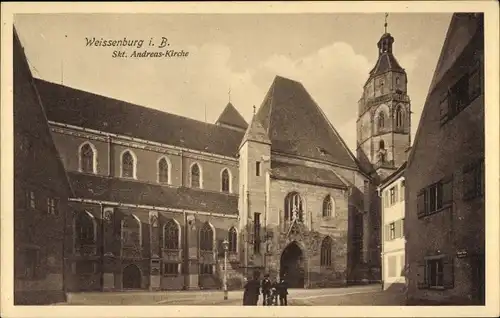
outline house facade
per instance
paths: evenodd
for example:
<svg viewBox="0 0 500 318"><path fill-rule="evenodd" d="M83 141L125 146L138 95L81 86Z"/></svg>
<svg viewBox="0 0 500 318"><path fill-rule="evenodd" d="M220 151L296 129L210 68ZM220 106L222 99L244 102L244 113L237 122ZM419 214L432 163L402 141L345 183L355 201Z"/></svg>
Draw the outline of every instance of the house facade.
<svg viewBox="0 0 500 318"><path fill-rule="evenodd" d="M13 92L14 160L14 215L14 305L28 305L45 304L65 301L65 281L63 248L66 216L69 210L68 199L72 194L66 174L51 135L44 110L25 55L24 50L14 28L13 49L14 88Z"/></svg>
<svg viewBox="0 0 500 318"><path fill-rule="evenodd" d="M404 229L405 207L405 182L404 175L405 163L395 172L387 178L383 182L379 187L379 192L382 199L382 231L382 274L383 288L388 289L392 287L401 288L405 283L405 237Z"/></svg>
<svg viewBox="0 0 500 318"><path fill-rule="evenodd" d="M430 88L405 173L406 189L405 231L406 235L406 261L409 267L408 280L408 300L424 300L457 304L484 304L485 254L484 163L484 30L482 14L457 14L453 15Z"/></svg>

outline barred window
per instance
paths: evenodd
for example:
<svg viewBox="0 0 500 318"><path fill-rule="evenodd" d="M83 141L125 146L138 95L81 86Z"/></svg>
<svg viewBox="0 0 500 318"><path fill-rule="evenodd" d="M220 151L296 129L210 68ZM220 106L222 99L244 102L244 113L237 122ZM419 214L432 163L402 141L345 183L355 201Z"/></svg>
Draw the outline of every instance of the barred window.
<svg viewBox="0 0 500 318"><path fill-rule="evenodd" d="M321 244L320 265L323 266L331 266L332 264L332 241L331 237L327 236L323 240Z"/></svg>
<svg viewBox="0 0 500 318"><path fill-rule="evenodd" d="M169 249L179 249L179 228L176 222L170 219L165 223L164 228L164 248Z"/></svg>
<svg viewBox="0 0 500 318"><path fill-rule="evenodd" d="M213 243L214 235L213 231L211 227L208 223L205 223L200 230L199 234L200 240L200 250L203 251L213 251Z"/></svg>
<svg viewBox="0 0 500 318"><path fill-rule="evenodd" d="M163 183L168 183L169 181L169 164L165 157L159 160L158 167L158 182Z"/></svg>

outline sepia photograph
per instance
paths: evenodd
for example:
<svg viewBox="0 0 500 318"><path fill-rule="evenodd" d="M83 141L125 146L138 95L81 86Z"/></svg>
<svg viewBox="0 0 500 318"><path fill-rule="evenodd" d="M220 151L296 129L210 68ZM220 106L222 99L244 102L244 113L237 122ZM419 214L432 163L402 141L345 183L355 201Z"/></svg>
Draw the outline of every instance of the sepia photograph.
<svg viewBox="0 0 500 318"><path fill-rule="evenodd" d="M12 228L11 249L13 306L251 306L408 306L486 306L486 285L499 282L487 279L486 154L486 43L484 10L439 12L386 10L374 12L175 12L21 12L13 14L10 35L12 61L12 111L10 115L12 148L2 145L2 156L12 156L12 208L2 207L2 223L6 212L12 214Z"/></svg>

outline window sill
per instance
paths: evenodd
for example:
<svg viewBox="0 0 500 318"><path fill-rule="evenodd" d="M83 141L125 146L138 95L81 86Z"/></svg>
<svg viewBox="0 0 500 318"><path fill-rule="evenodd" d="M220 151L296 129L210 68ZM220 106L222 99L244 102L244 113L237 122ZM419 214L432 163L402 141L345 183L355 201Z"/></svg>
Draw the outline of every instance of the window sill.
<svg viewBox="0 0 500 318"><path fill-rule="evenodd" d="M446 289L442 286L430 286L426 289L433 290L437 290L442 291L440 290L444 290Z"/></svg>
<svg viewBox="0 0 500 318"><path fill-rule="evenodd" d="M439 213L445 210L451 210L452 206L452 204L449 204L441 208L431 212L427 212L422 214L418 216L418 219L423 219L429 216L431 216L435 214Z"/></svg>

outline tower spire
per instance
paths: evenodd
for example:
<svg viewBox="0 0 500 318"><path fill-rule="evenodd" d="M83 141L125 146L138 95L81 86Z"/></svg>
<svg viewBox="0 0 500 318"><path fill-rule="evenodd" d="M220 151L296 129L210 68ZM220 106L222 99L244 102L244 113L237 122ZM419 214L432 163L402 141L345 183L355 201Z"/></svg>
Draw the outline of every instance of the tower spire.
<svg viewBox="0 0 500 318"><path fill-rule="evenodd" d="M384 33L387 33L387 29L388 23L387 24L388 13L385 13L385 18L384 29L385 29Z"/></svg>
<svg viewBox="0 0 500 318"><path fill-rule="evenodd" d="M228 101L230 104L231 100L231 88L229 88L228 93Z"/></svg>

